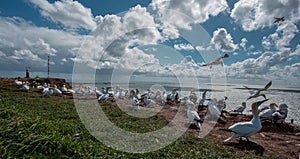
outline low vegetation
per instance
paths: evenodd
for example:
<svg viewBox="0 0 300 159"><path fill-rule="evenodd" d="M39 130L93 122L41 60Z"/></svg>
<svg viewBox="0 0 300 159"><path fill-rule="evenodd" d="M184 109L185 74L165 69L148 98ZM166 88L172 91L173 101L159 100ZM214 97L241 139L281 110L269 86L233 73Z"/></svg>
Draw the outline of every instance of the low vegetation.
<svg viewBox="0 0 300 159"><path fill-rule="evenodd" d="M15 86L0 83L0 158L240 158L262 158L250 152L237 152L230 148L212 143L205 139L200 139L189 133L186 133L175 142L155 152L145 153L140 154L128 153L115 150L106 146L92 136L81 122L72 99L67 99L60 97L41 98L39 93L34 91L26 92L19 92ZM158 115L144 120L140 120L125 114L117 107L111 104L102 104L103 109L107 114L112 122L125 129L131 131L136 131L143 127L142 132L147 132L164 127L168 122Z"/></svg>

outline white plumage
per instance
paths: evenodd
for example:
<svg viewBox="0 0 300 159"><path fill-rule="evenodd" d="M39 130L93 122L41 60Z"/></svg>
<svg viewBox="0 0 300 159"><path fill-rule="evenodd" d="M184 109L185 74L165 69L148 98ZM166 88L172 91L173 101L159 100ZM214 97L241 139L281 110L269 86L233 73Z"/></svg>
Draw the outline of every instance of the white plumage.
<svg viewBox="0 0 300 159"><path fill-rule="evenodd" d="M259 118L262 119L267 119L272 120L272 115L275 111L276 113L276 108L274 108L278 106L274 103L271 103L269 107L269 109L265 109L259 113Z"/></svg>
<svg viewBox="0 0 300 159"><path fill-rule="evenodd" d="M265 100L252 103L252 111L253 117L251 121L245 122L239 122L234 124L227 129L227 131L233 132L235 134L225 140L224 141L224 142L228 142L234 139L242 137L245 137L247 140L248 142L248 137L252 136L253 135L259 131L262 127L260 120L257 113L259 105L260 105L269 99L265 99Z"/></svg>
<svg viewBox="0 0 300 159"><path fill-rule="evenodd" d="M198 113L194 110L193 109L195 108L195 104L188 98L186 97L182 99L185 100L185 105L187 108L187 114L189 121L196 125L201 131L202 129L202 127L200 121L201 119Z"/></svg>
<svg viewBox="0 0 300 159"><path fill-rule="evenodd" d="M246 107L246 102L243 102L242 105L237 106L236 108L231 111L234 112L242 114Z"/></svg>

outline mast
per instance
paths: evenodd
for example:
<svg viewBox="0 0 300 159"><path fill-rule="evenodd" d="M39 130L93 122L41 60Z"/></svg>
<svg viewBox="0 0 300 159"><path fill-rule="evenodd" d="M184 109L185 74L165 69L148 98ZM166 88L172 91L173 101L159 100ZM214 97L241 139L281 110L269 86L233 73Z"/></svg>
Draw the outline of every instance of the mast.
<svg viewBox="0 0 300 159"><path fill-rule="evenodd" d="M50 78L50 55L48 55L48 78Z"/></svg>

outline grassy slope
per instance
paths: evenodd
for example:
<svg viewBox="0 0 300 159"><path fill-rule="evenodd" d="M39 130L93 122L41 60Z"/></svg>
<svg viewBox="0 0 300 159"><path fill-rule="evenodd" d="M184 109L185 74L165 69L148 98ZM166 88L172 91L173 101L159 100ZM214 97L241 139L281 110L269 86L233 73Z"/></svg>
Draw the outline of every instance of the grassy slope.
<svg viewBox="0 0 300 159"><path fill-rule="evenodd" d="M180 138L175 142L168 146L155 152L140 154L135 154L118 151L107 147L90 135L81 122L78 116L72 99L66 99L54 97L46 98L40 98L40 94L33 92L18 92L15 86L8 86L0 83L0 154L1 158L33 158L97 158L187 158L260 158L249 152L241 153L237 153L232 150L221 145L214 144L204 139L199 139L187 133ZM114 112L112 113L107 113L111 120L121 127L134 132L143 126L145 132L157 129L165 125L168 122L157 116L152 117L149 119L137 122L128 123L128 121L134 121L131 117L123 113L116 107L104 103L103 107L106 112Z"/></svg>

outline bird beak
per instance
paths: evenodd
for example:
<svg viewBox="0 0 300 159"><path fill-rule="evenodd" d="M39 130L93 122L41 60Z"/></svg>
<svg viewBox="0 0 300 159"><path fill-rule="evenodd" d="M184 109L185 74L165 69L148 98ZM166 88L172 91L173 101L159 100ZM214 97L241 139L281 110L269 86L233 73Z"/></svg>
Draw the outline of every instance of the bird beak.
<svg viewBox="0 0 300 159"><path fill-rule="evenodd" d="M269 100L270 99L264 99L266 100L259 101L257 102L257 106L259 106L263 103Z"/></svg>

